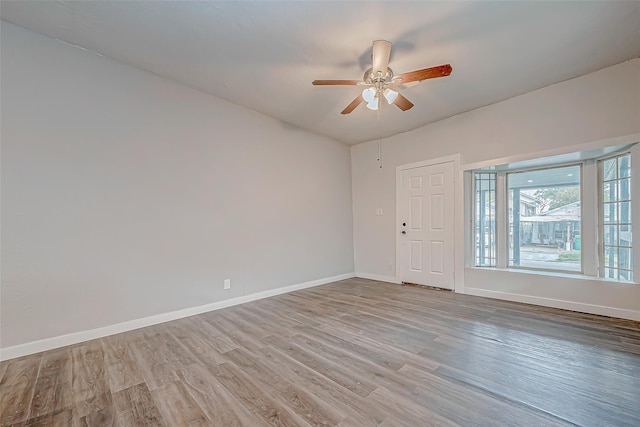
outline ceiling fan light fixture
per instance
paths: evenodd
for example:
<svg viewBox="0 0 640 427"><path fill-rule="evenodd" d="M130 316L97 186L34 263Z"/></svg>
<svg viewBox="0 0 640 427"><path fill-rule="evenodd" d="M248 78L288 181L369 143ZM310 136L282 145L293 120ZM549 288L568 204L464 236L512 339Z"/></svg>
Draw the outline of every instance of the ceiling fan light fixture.
<svg viewBox="0 0 640 427"><path fill-rule="evenodd" d="M367 108L371 109L372 110L378 110L378 100L379 99L375 98L373 99L367 103Z"/></svg>
<svg viewBox="0 0 640 427"><path fill-rule="evenodd" d="M365 89L364 89L362 93L363 98L367 103L371 103L374 99L376 95L376 91L374 87L369 87Z"/></svg>
<svg viewBox="0 0 640 427"><path fill-rule="evenodd" d="M389 104L393 104L397 98L398 96L398 92L387 88L383 91L383 94L388 103Z"/></svg>

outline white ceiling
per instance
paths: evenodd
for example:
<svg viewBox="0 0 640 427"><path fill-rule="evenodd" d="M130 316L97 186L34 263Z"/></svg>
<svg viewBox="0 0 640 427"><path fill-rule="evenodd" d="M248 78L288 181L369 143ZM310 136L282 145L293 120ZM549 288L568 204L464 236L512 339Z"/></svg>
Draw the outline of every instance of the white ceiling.
<svg viewBox="0 0 640 427"><path fill-rule="evenodd" d="M405 132L426 124L640 56L640 2L300 2L266 1L259 2L63 1L2 1L0 11L2 19L199 89L293 125L351 144ZM402 93L417 105L406 113L389 106L378 114L361 106L348 116L339 112L360 93L358 87L312 87L313 79L359 79L370 64L371 42L377 38L394 42L390 65L396 74L448 63L454 67L451 77L428 80Z"/></svg>

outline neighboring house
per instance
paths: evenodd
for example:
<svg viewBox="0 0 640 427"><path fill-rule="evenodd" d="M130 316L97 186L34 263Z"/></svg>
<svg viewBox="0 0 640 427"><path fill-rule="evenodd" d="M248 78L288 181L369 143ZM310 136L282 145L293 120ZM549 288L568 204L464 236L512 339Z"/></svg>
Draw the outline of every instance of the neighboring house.
<svg viewBox="0 0 640 427"><path fill-rule="evenodd" d="M574 249L580 249L580 221L581 211L580 202L578 201L535 215L521 215L520 219L521 227L521 245L538 245L536 244L557 246L567 250Z"/></svg>
<svg viewBox="0 0 640 427"><path fill-rule="evenodd" d="M520 208L521 218L526 216L530 216L535 215L541 212L543 207L541 200L531 194L529 194L525 191L520 191ZM509 221L512 222L513 218L513 198L511 194L509 196Z"/></svg>

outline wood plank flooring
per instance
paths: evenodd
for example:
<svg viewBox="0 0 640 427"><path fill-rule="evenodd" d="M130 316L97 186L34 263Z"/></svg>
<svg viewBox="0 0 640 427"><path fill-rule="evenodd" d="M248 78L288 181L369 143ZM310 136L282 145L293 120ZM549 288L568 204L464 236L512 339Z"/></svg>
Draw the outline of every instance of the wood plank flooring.
<svg viewBox="0 0 640 427"><path fill-rule="evenodd" d="M362 279L342 281L0 363L0 426L265 426L640 426L640 323L469 296L425 288L390 284Z"/></svg>

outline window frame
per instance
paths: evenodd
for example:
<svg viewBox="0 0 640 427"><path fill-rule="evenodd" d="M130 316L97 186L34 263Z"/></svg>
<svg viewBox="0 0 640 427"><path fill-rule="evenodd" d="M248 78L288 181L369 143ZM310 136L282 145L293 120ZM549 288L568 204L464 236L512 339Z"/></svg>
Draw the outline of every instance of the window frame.
<svg viewBox="0 0 640 427"><path fill-rule="evenodd" d="M526 274L536 274L616 283L626 286L640 285L640 250L631 242L631 252L630 270L633 275L631 281L605 277L600 267L604 262L603 244L604 232L601 208L602 187L600 175L600 162L610 158L631 155L630 193L631 205L630 222L632 232L634 223L640 228L640 174L632 169L640 167L640 139L637 134L629 138L621 138L595 144L584 144L576 151L551 150L533 155L512 156L466 164L463 169L465 175L464 184L465 227L464 264L466 268L475 269L502 270ZM580 185L581 217L580 231L582 243L581 252L581 272L552 269L544 269L509 265L509 244L508 191L507 174L532 170L547 169L572 165L581 165ZM475 202L474 173L495 173L496 179L495 198L496 238L495 266L475 266ZM617 141L617 145L610 144Z"/></svg>
<svg viewBox="0 0 640 427"><path fill-rule="evenodd" d="M631 188L628 201L631 211L631 215L627 224L631 226L632 234L634 226L634 200L632 175L633 175L633 156L631 150L623 151L604 156L597 159L597 184L598 192L597 201L598 223L597 243L598 259L598 276L604 279L622 283L635 283L635 276L634 248L633 239L630 246L631 251L630 269L621 269L630 272L632 280L621 280L619 275L620 269L619 264L612 268L617 270L616 278L605 277L605 246L614 247L605 243L605 225L613 225L620 226L621 222L609 223L605 224L604 219L604 209L605 205L604 196L604 187L605 183L604 170L604 164L606 160L616 159L616 169L618 169L618 159L625 156L629 156L629 166L630 172L628 177ZM616 178L605 182L615 181L616 183L621 180L616 171ZM619 252L620 246L619 241L615 246ZM616 197L616 203L620 203L620 199ZM618 230L618 241L619 239L619 228Z"/></svg>
<svg viewBox="0 0 640 427"><path fill-rule="evenodd" d="M472 238L472 252L473 266L479 268L492 268L498 265L499 242L500 238L498 218L498 199L497 195L498 187L498 177L496 171L474 171L472 174L472 181L471 196L473 205L472 210L471 232ZM477 263L476 246L476 216L478 212L477 210L476 195L476 184L477 182L476 175L484 175L482 174L493 175L494 189L493 188L494 195L493 199L495 204L494 217L494 239L495 247L493 251L494 256L488 258L493 260L493 264L487 265L480 265ZM485 181L491 181L491 178Z"/></svg>
<svg viewBox="0 0 640 427"><path fill-rule="evenodd" d="M504 224L504 234L509 237L511 225L509 219L509 174L564 168L564 167L579 166L580 172L580 210L581 214L580 229L580 235L583 236L585 227L583 219L585 210L583 201L585 192L584 174L585 160L578 162L574 162L560 163L547 166L534 167L530 168L521 168L504 171L505 180L504 189L506 196L506 201L504 209L506 216L506 220ZM580 271L546 268L542 268L513 265L510 260L509 246L507 241L507 252L504 254L505 258L506 268L513 269L535 271L539 271L563 274L573 274L580 275L584 274L585 267L583 251L581 251Z"/></svg>

